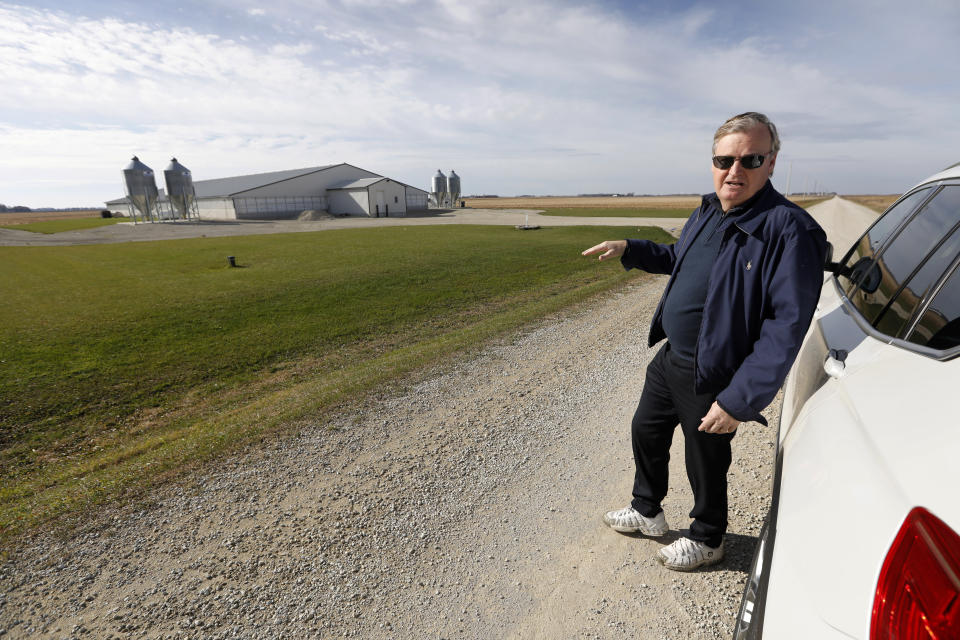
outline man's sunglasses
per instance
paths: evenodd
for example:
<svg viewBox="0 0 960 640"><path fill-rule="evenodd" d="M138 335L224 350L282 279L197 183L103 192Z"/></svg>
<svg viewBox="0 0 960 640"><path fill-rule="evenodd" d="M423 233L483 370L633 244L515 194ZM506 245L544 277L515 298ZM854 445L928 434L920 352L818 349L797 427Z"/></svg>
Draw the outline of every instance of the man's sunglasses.
<svg viewBox="0 0 960 640"><path fill-rule="evenodd" d="M766 155L762 154L747 154L739 158L742 167L746 169L755 169L761 167L765 160ZM712 160L714 166L718 169L725 170L731 168L738 158L733 156L713 156Z"/></svg>

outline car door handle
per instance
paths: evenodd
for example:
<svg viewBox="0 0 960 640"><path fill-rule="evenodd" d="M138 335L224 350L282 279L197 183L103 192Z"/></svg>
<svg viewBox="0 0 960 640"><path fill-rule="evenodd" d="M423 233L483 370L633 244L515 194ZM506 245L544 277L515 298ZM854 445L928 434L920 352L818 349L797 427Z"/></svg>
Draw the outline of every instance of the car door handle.
<svg viewBox="0 0 960 640"><path fill-rule="evenodd" d="M823 366L825 372L832 378L838 378L843 375L845 368L845 363L848 353L846 350L831 349Z"/></svg>

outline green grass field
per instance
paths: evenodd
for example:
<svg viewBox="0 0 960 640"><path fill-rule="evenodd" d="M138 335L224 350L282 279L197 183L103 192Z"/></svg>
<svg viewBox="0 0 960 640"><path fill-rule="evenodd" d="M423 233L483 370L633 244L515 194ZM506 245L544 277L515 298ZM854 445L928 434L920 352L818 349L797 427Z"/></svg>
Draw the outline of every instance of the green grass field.
<svg viewBox="0 0 960 640"><path fill-rule="evenodd" d="M461 351L638 276L578 254L581 250L610 237L622 237L625 228L565 227L521 233L508 226L414 226L373 229L85 246L0 248L4 276L0 281L0 517L0 539L54 518L143 488L182 469L244 446L266 433L282 431L298 418L316 416ZM671 242L665 231L648 228L630 235ZM227 255L235 255L241 268L228 268Z"/></svg>
<svg viewBox="0 0 960 640"><path fill-rule="evenodd" d="M694 208L645 208L582 207L578 208L552 208L544 209L542 215L576 217L614 217L687 218L692 212Z"/></svg>
<svg viewBox="0 0 960 640"><path fill-rule="evenodd" d="M4 225L0 225L0 228L5 228L47 234L53 234L61 232L93 228L115 224L127 220L122 218L101 218L80 218L34 222L28 223Z"/></svg>

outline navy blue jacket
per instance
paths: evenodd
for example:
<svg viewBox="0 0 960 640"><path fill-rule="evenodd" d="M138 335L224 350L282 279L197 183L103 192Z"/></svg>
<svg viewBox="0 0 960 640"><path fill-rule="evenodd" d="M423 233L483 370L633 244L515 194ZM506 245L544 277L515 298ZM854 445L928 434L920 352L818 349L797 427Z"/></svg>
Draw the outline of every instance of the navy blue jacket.
<svg viewBox="0 0 960 640"><path fill-rule="evenodd" d="M823 281L823 268L826 252L826 237L822 228L805 211L778 193L769 181L743 209L733 208L727 213L736 219L725 229L717 259L712 266L695 356L695 388L697 393L715 393L720 406L739 421L752 420L767 424L760 412L772 401L782 384L798 352L814 312ZM721 208L716 193L704 196L700 207L688 219L677 242L670 245L631 239L621 262L626 269L638 268L651 273L672 274L652 320L649 336L650 347L666 337L662 325L662 310L687 248L707 216L700 216L709 207Z"/></svg>

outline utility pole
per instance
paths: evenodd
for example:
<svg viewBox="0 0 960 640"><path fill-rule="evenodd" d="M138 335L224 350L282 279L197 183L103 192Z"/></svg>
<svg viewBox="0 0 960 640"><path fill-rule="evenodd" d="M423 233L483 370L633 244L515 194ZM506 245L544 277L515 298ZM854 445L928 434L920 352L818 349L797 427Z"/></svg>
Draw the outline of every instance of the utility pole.
<svg viewBox="0 0 960 640"><path fill-rule="evenodd" d="M791 183L792 171L793 161L790 161L788 169L788 173L786 186L785 195L789 197L790 193L790 187Z"/></svg>

